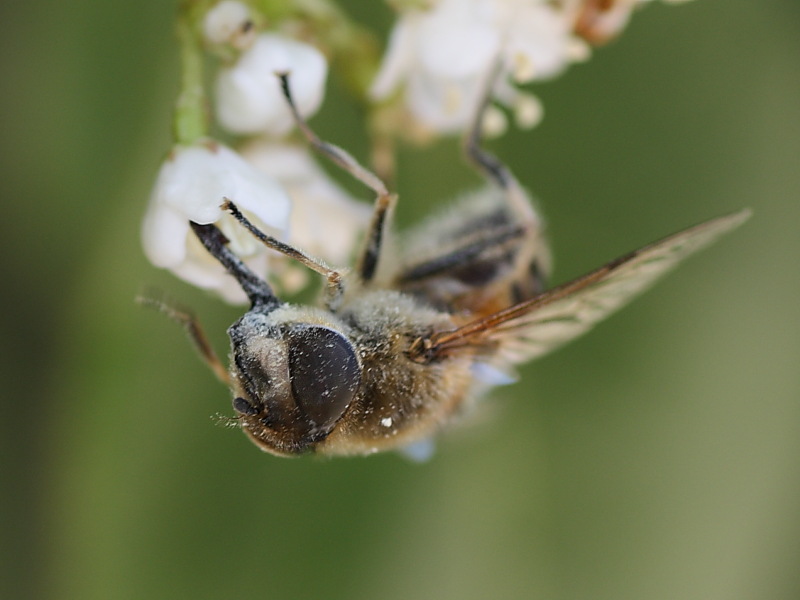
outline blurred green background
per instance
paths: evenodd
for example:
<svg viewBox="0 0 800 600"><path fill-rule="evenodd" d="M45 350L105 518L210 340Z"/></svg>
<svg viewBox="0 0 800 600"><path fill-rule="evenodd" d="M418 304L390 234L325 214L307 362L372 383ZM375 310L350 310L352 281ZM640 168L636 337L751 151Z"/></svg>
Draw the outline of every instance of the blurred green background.
<svg viewBox="0 0 800 600"><path fill-rule="evenodd" d="M2 222L2 505L0 597L12 599L298 598L767 599L800 598L800 293L800 4L795 0L699 0L673 9L656 3L637 15L624 37L563 77L537 87L548 115L535 132L513 132L492 146L537 195L550 224L558 283L635 247L710 217L750 205L756 214L747 225L686 264L650 293L579 341L524 369L522 383L497 391L479 421L442 438L435 459L419 466L392 454L345 460L281 460L260 453L241 434L215 426L209 416L230 411L228 392L214 381L172 322L134 306L133 298L146 285L156 285L195 309L224 353L224 328L241 313L149 266L139 248L139 223L156 169L169 144L169 119L178 74L172 2L142 0L131 2L35 0L0 4ZM429 205L477 183L449 142L399 155L400 221L410 223ZM325 136L365 157L367 146L360 114L334 87L313 125ZM348 2L346 8L385 32L392 20L382 3Z"/></svg>

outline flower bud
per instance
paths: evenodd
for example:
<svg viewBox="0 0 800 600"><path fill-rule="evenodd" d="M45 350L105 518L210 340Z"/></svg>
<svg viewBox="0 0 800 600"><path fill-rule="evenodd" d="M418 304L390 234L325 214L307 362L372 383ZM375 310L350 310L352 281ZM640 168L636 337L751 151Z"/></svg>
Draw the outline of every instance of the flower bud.
<svg viewBox="0 0 800 600"><path fill-rule="evenodd" d="M203 32L205 40L209 43L215 45L227 44L238 49L243 49L249 47L255 38L253 24L249 7L241 2L234 0L223 0L209 10L203 22Z"/></svg>
<svg viewBox="0 0 800 600"><path fill-rule="evenodd" d="M258 36L250 48L243 52L233 66L221 69L216 80L216 116L222 126L232 133L243 134L266 133L275 136L283 136L293 127L293 120L290 109L281 89L277 73L291 73L290 83L293 97L300 114L305 118L316 112L322 102L327 74L327 64L324 56L312 46L275 33L266 33Z"/></svg>

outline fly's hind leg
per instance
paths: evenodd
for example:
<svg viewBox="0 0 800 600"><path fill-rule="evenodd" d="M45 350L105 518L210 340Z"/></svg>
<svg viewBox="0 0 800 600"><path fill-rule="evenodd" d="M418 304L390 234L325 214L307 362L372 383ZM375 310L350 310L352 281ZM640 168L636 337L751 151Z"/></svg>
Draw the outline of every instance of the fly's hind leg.
<svg viewBox="0 0 800 600"><path fill-rule="evenodd" d="M383 181L373 173L364 167L353 157L343 149L320 139L308 125L299 113L294 102L289 84L289 73L279 73L283 93L290 107L296 124L313 148L372 190L376 195L372 218L364 245L357 264L357 272L363 282L367 283L372 280L376 272L386 231L388 229L391 211L396 201L396 196L389 193Z"/></svg>
<svg viewBox="0 0 800 600"><path fill-rule="evenodd" d="M487 314L526 300L544 291L550 262L541 220L534 210L529 197L507 166L483 148L481 141L482 126L490 98L491 84L487 84L485 93L464 141L465 154L493 185L475 197L475 201L462 203L453 217L435 221L420 230L416 240L422 248L407 258L394 280L401 289L421 297L436 305L475 314ZM425 244L426 238L436 238L437 244ZM489 79L493 81L497 73L492 73Z"/></svg>
<svg viewBox="0 0 800 600"><path fill-rule="evenodd" d="M392 281L399 290L417 297L437 308L460 313L489 314L543 291L542 270L537 262L542 258L539 230L521 219L509 204L503 190L487 189L464 200L451 211L429 221L411 233L405 244L406 254Z"/></svg>
<svg viewBox="0 0 800 600"><path fill-rule="evenodd" d="M469 130L464 139L464 151L469 160L492 182L500 187L504 191L510 205L523 221L533 221L535 225L540 225L527 194L505 164L482 147L482 134L485 115L490 102L492 85L498 75L498 69L494 69L488 77L482 100L478 106Z"/></svg>
<svg viewBox="0 0 800 600"><path fill-rule="evenodd" d="M222 209L227 211L257 239L267 247L297 261L325 277L327 281L326 295L326 303L330 309L336 306L343 293L343 285L341 272L328 266L318 259L312 257L300 250L264 233L245 217L235 204L230 199L225 199L221 206Z"/></svg>

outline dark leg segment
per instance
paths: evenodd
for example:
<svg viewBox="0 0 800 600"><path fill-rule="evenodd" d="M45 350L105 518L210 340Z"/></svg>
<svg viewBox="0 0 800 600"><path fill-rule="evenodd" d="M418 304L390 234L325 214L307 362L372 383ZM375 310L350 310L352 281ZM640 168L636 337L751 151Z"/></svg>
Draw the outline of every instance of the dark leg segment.
<svg viewBox="0 0 800 600"><path fill-rule="evenodd" d="M414 265L404 270L398 277L398 282L404 284L422 280L431 277L448 274L451 270L468 265L486 251L504 244L514 239L522 237L526 232L526 228L516 225L507 225L468 241L462 246L446 254L432 258L431 260Z"/></svg>
<svg viewBox="0 0 800 600"><path fill-rule="evenodd" d="M396 200L396 196L386 195L377 198L364 247L357 264L357 269L362 281L367 282L373 279L377 268L389 216Z"/></svg>
<svg viewBox="0 0 800 600"><path fill-rule="evenodd" d="M484 113L488 102L484 101L479 109L475 119L465 140L465 152L470 160L489 177L503 189L507 189L511 186L516 184L516 180L505 165L493 155L484 150L481 146L481 131Z"/></svg>
<svg viewBox="0 0 800 600"><path fill-rule="evenodd" d="M190 221L191 228L204 246L225 268L237 281L251 302L253 308L260 308L273 309L281 304L268 284L249 269L238 256L233 253L227 246L228 240L220 230L214 224L201 225Z"/></svg>
<svg viewBox="0 0 800 600"><path fill-rule="evenodd" d="M487 76L483 98L478 107L469 131L464 141L464 147L466 155L480 170L505 191L511 204L524 220L533 219L534 215L529 199L519 183L508 168L496 157L482 148L482 131L484 116L490 101L492 88L494 82L500 73L499 63Z"/></svg>
<svg viewBox="0 0 800 600"><path fill-rule="evenodd" d="M249 232L266 246L298 262L322 275L327 279L328 291L328 305L334 304L341 296L343 291L341 274L337 270L329 268L320 261L309 256L303 252L268 235L257 228L250 220L245 217L234 203L227 199L220 207L224 210L228 210L234 218L246 228Z"/></svg>

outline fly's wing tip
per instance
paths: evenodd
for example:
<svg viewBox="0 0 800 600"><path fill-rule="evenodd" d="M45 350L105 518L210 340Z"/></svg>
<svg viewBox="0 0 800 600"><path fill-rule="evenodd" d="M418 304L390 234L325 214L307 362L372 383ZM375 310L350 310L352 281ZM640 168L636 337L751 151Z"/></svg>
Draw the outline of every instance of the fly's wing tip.
<svg viewBox="0 0 800 600"><path fill-rule="evenodd" d="M749 206L738 211L716 219L720 226L720 233L732 230L740 226L747 221L753 216L753 210Z"/></svg>

